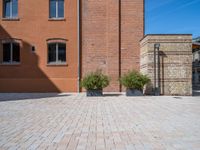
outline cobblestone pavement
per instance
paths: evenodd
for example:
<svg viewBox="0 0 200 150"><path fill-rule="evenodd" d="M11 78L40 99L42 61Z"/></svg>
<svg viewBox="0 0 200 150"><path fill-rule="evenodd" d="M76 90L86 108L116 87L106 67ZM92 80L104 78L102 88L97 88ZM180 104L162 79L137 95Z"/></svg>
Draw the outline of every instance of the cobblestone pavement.
<svg viewBox="0 0 200 150"><path fill-rule="evenodd" d="M90 150L200 150L200 97L135 97L129 98L122 95L108 95L104 97L88 98L83 94L64 94L60 95L52 94L0 94L0 149L21 149L39 149L43 150L45 149Z"/></svg>

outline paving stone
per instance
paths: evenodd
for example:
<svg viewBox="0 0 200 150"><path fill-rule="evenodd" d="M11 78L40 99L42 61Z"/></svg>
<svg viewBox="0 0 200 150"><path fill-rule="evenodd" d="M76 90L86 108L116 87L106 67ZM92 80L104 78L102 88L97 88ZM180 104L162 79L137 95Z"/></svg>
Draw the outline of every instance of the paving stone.
<svg viewBox="0 0 200 150"><path fill-rule="evenodd" d="M181 99L170 97L137 97L113 96L88 98L83 94L71 94L71 96L64 96L52 97L46 93L43 98L32 99L31 94L6 94L0 94L0 150L15 149L39 149L43 150L47 149L52 150L56 149L61 150L134 150L175 150L179 149L184 150L198 150L200 146L200 104L199 97L181 97ZM8 97L8 101L4 100Z"/></svg>

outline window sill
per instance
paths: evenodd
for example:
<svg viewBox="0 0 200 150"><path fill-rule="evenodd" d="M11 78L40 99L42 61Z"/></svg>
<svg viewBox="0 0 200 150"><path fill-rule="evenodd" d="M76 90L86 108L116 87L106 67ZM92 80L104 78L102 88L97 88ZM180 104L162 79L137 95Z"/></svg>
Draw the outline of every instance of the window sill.
<svg viewBox="0 0 200 150"><path fill-rule="evenodd" d="M0 66L17 66L21 65L21 63L0 63Z"/></svg>
<svg viewBox="0 0 200 150"><path fill-rule="evenodd" d="M2 21L20 21L20 18L2 18Z"/></svg>
<svg viewBox="0 0 200 150"><path fill-rule="evenodd" d="M47 64L47 66L68 66L68 64L66 63L51 63Z"/></svg>
<svg viewBox="0 0 200 150"><path fill-rule="evenodd" d="M66 19L64 18L50 18L47 20L52 21L66 21Z"/></svg>

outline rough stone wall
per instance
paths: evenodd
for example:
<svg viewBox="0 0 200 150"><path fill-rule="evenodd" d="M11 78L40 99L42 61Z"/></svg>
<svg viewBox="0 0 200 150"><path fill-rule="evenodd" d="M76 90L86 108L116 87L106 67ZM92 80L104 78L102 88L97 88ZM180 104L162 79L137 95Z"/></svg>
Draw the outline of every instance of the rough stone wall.
<svg viewBox="0 0 200 150"><path fill-rule="evenodd" d="M190 35L148 35L140 42L141 48L141 55L140 53L141 58L140 62L141 62L140 68L141 72L148 75L151 79L152 83L147 89L147 93L151 93L152 92L152 88L154 81L154 44L156 43L160 43L160 74L161 94L164 95L192 95L192 36Z"/></svg>
<svg viewBox="0 0 200 150"><path fill-rule="evenodd" d="M82 76L86 75L89 72L94 71L97 69L101 69L104 73L109 75L112 78L110 86L104 90L109 91L120 91L119 78L121 73L125 72L130 69L134 69L139 70L139 41L143 36L143 1L139 0L130 0L126 1L116 0L103 0L99 1L93 0L82 0L82 36Z"/></svg>

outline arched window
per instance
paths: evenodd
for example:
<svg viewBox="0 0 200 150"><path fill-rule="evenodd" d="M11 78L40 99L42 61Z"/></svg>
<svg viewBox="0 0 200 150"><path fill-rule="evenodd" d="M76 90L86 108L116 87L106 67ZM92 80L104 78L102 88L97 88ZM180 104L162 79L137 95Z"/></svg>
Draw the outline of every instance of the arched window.
<svg viewBox="0 0 200 150"><path fill-rule="evenodd" d="M66 64L66 40L62 39L49 39L48 41L47 39L48 49L48 64Z"/></svg>
<svg viewBox="0 0 200 150"><path fill-rule="evenodd" d="M11 39L13 40L9 39L11 40L2 40L0 56L1 56L0 59L1 63L6 64L16 64L20 63L20 44L17 40Z"/></svg>

